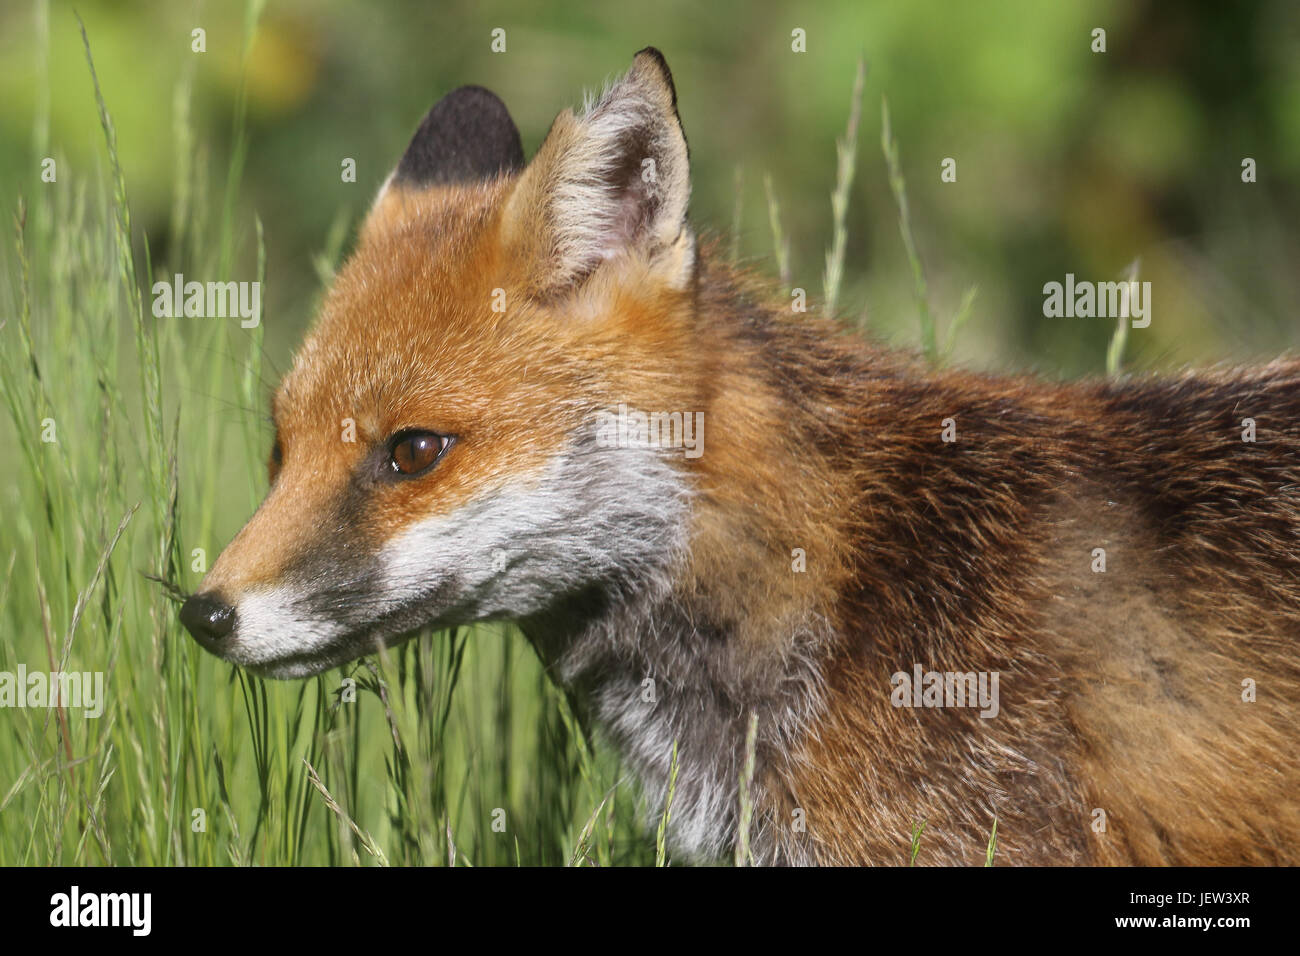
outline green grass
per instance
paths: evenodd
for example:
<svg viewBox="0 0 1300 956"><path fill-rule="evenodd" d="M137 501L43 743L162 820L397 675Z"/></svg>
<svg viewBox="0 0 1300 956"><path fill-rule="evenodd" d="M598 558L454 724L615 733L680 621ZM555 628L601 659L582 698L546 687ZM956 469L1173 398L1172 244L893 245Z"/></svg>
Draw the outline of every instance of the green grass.
<svg viewBox="0 0 1300 956"><path fill-rule="evenodd" d="M859 58L851 100L850 112L845 135L837 144L837 162L836 185L831 197L833 230L832 243L826 254L826 262L823 280L823 292L826 313L834 316L843 276L843 265L848 233L847 219L851 188L856 165L858 130L861 113L861 103L866 73L865 60Z"/></svg>
<svg viewBox="0 0 1300 956"><path fill-rule="evenodd" d="M964 295L962 301L950 322L942 348L939 344L936 321L930 307L927 280L913 234L911 218L898 141L893 134L887 99L882 96L882 111L881 142L891 190L899 210L900 232L913 278L913 292L918 315L922 351L932 364L942 364L951 357L958 334L970 316L979 288L972 286Z"/></svg>

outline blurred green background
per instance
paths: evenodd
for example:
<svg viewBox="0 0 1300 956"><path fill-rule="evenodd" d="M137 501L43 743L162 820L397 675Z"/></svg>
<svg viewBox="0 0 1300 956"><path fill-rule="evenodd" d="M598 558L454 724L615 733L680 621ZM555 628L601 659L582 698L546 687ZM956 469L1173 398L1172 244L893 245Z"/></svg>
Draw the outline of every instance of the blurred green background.
<svg viewBox="0 0 1300 956"><path fill-rule="evenodd" d="M819 294L835 170L835 140L844 129L857 56L869 63L841 307L890 343L915 344L911 287L879 147L881 93L889 96L919 244L937 314L950 316L968 286L981 287L971 321L958 343L957 360L980 367L1078 374L1098 370L1111 329L1103 320L1043 318L1041 287L1068 272L1096 280L1116 279L1135 257L1154 294L1153 326L1130 337L1130 365L1167 365L1264 356L1296 344L1300 195L1300 12L1292 2L951 2L519 3L515 2L357 3L271 0L247 60L249 141L239 213L245 226L254 209L265 223L269 251L268 348L281 365L307 322L318 281L310 263L339 215L354 227L427 107L461 83L486 84L508 103L531 156L556 113L627 66L634 51L650 43L662 49L674 71L696 179L692 210L696 224L725 234L732 228L738 169L742 176L741 255L773 270L762 176L770 173L792 246L792 283ZM105 97L114 115L135 218L165 270L178 157L174 154L175 90L192 72L194 135L216 188L223 186L243 57L243 3L139 3L84 0L77 5L96 50ZM62 157L65 177L102 163L102 145L71 3L52 4L45 62L33 4L9 2L0 13L0 170L5 202L40 189L38 156ZM1258 163L1258 183L1241 183L1241 160L1249 155ZM339 181L343 157L357 160L357 183ZM206 29L207 53L190 52L190 30ZM958 182L940 182L940 162L957 159ZM1090 30L1107 29L1107 53L1092 53ZM791 29L807 31L807 53L791 52ZM49 130L36 127L41 97L49 95ZM507 52L491 52L490 33L506 30ZM245 248L241 278L253 269Z"/></svg>

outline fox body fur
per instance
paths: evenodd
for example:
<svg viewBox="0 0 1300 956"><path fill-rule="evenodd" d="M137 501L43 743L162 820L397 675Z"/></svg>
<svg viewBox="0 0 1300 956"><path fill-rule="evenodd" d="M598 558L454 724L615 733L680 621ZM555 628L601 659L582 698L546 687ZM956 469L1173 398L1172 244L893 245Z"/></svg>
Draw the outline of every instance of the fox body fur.
<svg viewBox="0 0 1300 956"><path fill-rule="evenodd" d="M982 863L995 818L999 861L1032 864L1295 863L1300 856L1300 666L1300 362L1163 379L1061 384L937 369L864 343L825 318L793 313L781 295L722 261L688 226L689 159L670 73L658 51L644 50L626 74L580 112L562 112L529 164L506 108L483 88L458 89L433 108L379 196L272 406L277 432L268 497L218 560L181 617L206 649L263 675L308 676L431 628L502 618L518 622L556 679L583 703L637 771L653 808L665 798L674 741L680 755L669 838L681 854L717 858L736 845L747 729L757 717L751 844L760 863L905 864L914 825L926 821L919 862ZM896 676L917 669L998 676L996 714L968 706L900 706ZM598 421L621 408L707 424L698 456L665 442L602 441Z"/></svg>

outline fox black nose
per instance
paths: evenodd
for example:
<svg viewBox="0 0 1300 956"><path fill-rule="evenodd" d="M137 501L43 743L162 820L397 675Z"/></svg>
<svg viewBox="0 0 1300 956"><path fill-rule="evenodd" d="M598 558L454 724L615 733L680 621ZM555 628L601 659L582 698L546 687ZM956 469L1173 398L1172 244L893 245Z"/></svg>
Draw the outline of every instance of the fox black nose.
<svg viewBox="0 0 1300 956"><path fill-rule="evenodd" d="M235 625L235 609L211 594L194 594L187 599L181 608L180 615L181 622L196 640L206 645L219 642L223 638L231 633Z"/></svg>

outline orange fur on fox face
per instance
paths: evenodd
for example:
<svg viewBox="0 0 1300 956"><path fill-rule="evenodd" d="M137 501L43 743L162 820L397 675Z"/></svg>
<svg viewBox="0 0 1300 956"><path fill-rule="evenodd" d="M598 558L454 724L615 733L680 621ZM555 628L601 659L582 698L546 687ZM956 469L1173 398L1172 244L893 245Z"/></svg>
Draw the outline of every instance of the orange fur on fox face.
<svg viewBox="0 0 1300 956"><path fill-rule="evenodd" d="M791 313L785 293L728 266L688 225L689 169L674 87L662 56L650 49L582 113L562 113L530 164L501 101L474 86L453 92L429 113L373 208L274 404L280 457L268 499L223 554L182 616L207 649L275 677L312 674L429 628L503 617L519 622L558 679L592 712L638 774L653 807L665 799L674 749L679 753L670 837L681 851L704 859L730 852L738 838L738 786L751 719L756 722L754 853L764 863L905 864L924 820L918 863L981 863L996 819L999 859L1019 863L1296 863L1300 836L1295 726L1300 715L1300 363L1124 382L1061 385L943 370L862 343L825 318ZM674 444L611 443L600 425L630 415L699 425L697 456ZM392 442L411 432L447 440L435 464L414 476L391 472ZM1241 441L1242 417L1259 422L1259 441ZM996 694L971 707L955 686ZM935 673L948 697L920 689Z"/></svg>

